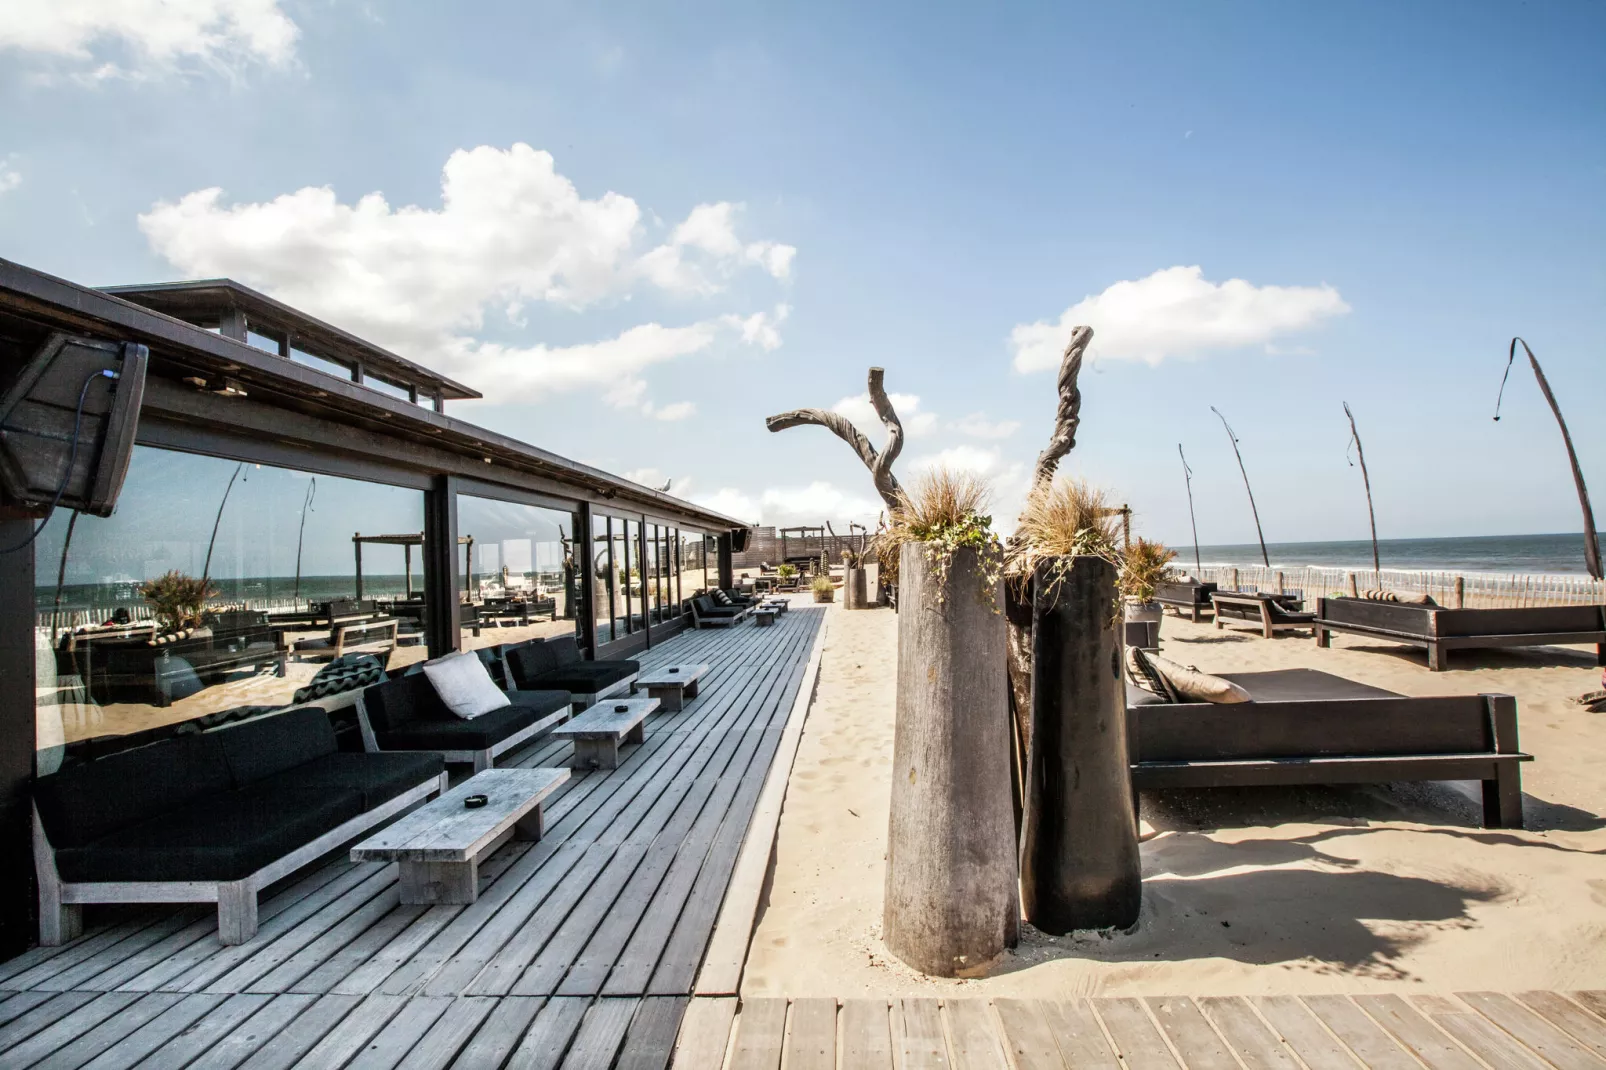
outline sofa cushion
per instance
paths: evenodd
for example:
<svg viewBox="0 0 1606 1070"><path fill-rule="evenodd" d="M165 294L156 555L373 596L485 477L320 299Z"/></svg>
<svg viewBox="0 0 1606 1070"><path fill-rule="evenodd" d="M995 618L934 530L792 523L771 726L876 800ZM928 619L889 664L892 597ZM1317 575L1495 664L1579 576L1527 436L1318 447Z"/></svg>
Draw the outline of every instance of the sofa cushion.
<svg viewBox="0 0 1606 1070"><path fill-rule="evenodd" d="M376 728L376 739L382 750L484 750L492 747L518 731L570 705L572 699L567 691L538 690L510 692L508 706L471 720L452 718L436 721L408 723L395 730L381 732Z"/></svg>
<svg viewBox="0 0 1606 1070"><path fill-rule="evenodd" d="M561 666L583 662L584 658L579 648L577 638L572 634L547 639L544 644L554 656L557 664Z"/></svg>
<svg viewBox="0 0 1606 1070"><path fill-rule="evenodd" d="M258 782L264 788L331 791L356 790L362 793L363 810L372 809L439 775L445 765L439 754L422 751L394 751L377 753L340 752L328 754L301 764Z"/></svg>
<svg viewBox="0 0 1606 1070"><path fill-rule="evenodd" d="M448 710L462 719L470 720L506 706L508 702L506 695L494 684L485 665L471 652L456 652L424 663L423 672Z"/></svg>
<svg viewBox="0 0 1606 1070"><path fill-rule="evenodd" d="M722 589L715 589L711 593L713 599L718 605L729 608L732 604L732 598Z"/></svg>
<svg viewBox="0 0 1606 1070"><path fill-rule="evenodd" d="M241 790L222 793L84 845L56 851L56 863L62 878L68 881L229 881L242 879L363 812L362 791L354 789L301 790L255 785Z"/></svg>
<svg viewBox="0 0 1606 1070"><path fill-rule="evenodd" d="M234 786L223 748L215 735L205 734L175 738L66 768L35 780L34 793L44 827L56 848L82 846L210 796L229 791Z"/></svg>
<svg viewBox="0 0 1606 1070"><path fill-rule="evenodd" d="M294 701L303 702L373 685L384 679L384 669L379 660L370 655L343 655L334 659L320 669L308 684L295 692Z"/></svg>
<svg viewBox="0 0 1606 1070"><path fill-rule="evenodd" d="M216 735L223 748L235 786L243 787L261 779L335 752L338 746L327 712L317 707L305 707L263 717L219 730Z"/></svg>
<svg viewBox="0 0 1606 1070"><path fill-rule="evenodd" d="M631 660L588 662L566 665L542 674L532 681L532 686L543 688L557 688L580 694L596 694L639 673L639 662Z"/></svg>
<svg viewBox="0 0 1606 1070"><path fill-rule="evenodd" d="M539 685L532 682L538 677L557 668L556 651L546 643L539 641L525 643L505 648L504 663L511 682L517 689L538 689Z"/></svg>
<svg viewBox="0 0 1606 1070"><path fill-rule="evenodd" d="M716 618L737 616L740 612L737 607L723 607L716 605L710 596L700 595L693 599L697 613L704 617Z"/></svg>
<svg viewBox="0 0 1606 1070"><path fill-rule="evenodd" d="M371 726L376 734L400 729L415 723L431 723L444 720L457 720L440 700L429 680L421 671L375 685L363 691L361 700Z"/></svg>

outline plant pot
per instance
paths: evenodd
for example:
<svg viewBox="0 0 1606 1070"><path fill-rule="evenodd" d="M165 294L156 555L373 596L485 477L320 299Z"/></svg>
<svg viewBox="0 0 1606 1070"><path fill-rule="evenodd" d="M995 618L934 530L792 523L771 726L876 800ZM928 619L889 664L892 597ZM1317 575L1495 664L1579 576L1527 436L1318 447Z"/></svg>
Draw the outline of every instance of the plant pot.
<svg viewBox="0 0 1606 1070"><path fill-rule="evenodd" d="M1005 626L997 581L986 591L977 552L967 548L955 553L941 579L925 554L930 544L908 543L901 548L896 715L882 935L889 951L917 970L939 976L971 975L983 970L1017 940L1019 919L1016 845L1011 786L1011 746L1005 673Z"/></svg>
<svg viewBox="0 0 1606 1070"><path fill-rule="evenodd" d="M1163 605L1156 601L1142 602L1126 601L1124 605L1124 620L1131 622L1157 622L1163 619Z"/></svg>
<svg viewBox="0 0 1606 1070"><path fill-rule="evenodd" d="M874 608L868 597L868 582L866 570L862 568L849 568L844 571L843 600L844 610L856 610Z"/></svg>
<svg viewBox="0 0 1606 1070"><path fill-rule="evenodd" d="M819 590L813 591L815 603L829 603L834 601L835 588Z"/></svg>

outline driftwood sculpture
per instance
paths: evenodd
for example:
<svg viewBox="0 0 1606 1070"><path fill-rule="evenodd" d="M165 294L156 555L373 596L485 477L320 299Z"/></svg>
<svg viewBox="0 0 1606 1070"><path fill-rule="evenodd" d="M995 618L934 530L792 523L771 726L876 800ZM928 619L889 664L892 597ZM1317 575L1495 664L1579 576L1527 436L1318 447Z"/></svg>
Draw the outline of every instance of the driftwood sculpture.
<svg viewBox="0 0 1606 1070"><path fill-rule="evenodd" d="M1263 558L1264 565L1269 569L1269 559L1255 501L1239 447L1239 440L1222 413L1212 405L1210 410L1216 413L1227 432L1240 468L1248 496Z"/></svg>
<svg viewBox="0 0 1606 1070"><path fill-rule="evenodd" d="M898 509L901 487L890 468L901 451L903 443L903 428L883 386L884 369L872 366L868 375L868 393L872 406L888 430L888 439L879 453L866 436L841 414L814 408L799 409L767 417L766 426L772 433L803 425L815 425L827 428L850 445L870 471L876 490L891 511Z"/></svg>
<svg viewBox="0 0 1606 1070"><path fill-rule="evenodd" d="M1359 465L1361 469L1368 507L1374 563L1375 586L1379 588L1383 587L1380 570L1380 560L1374 510L1368 471L1364 456L1364 452L1353 413L1345 401L1343 407L1349 422Z"/></svg>
<svg viewBox="0 0 1606 1070"><path fill-rule="evenodd" d="M1507 365L1500 389L1494 420L1498 423L1500 404L1518 343L1522 345L1541 390L1559 425L1568 455L1583 517L1586 567L1592 578L1599 580L1604 578L1597 531L1584 479L1568 428L1563 418L1559 405L1537 360L1525 341L1517 336L1511 342Z"/></svg>

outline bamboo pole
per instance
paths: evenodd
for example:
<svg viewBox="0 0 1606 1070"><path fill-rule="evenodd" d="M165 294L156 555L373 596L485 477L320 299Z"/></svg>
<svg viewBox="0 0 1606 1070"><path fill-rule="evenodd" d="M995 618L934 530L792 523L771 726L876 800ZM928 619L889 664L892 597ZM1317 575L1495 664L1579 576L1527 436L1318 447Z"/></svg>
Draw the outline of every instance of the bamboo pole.
<svg viewBox="0 0 1606 1070"><path fill-rule="evenodd" d="M1227 433L1239 465L1249 499L1265 566L1269 568L1269 558L1257 509L1239 446L1239 441L1223 414L1212 405L1211 409L1220 418Z"/></svg>
<svg viewBox="0 0 1606 1070"><path fill-rule="evenodd" d="M1186 489L1190 512L1190 521L1192 530L1196 563L1196 576L1202 580L1202 567L1193 498L1191 491L1191 470L1187 464L1181 443L1178 443L1179 456L1184 468Z"/></svg>
<svg viewBox="0 0 1606 1070"><path fill-rule="evenodd" d="M1353 414L1347 402L1343 402L1343 407L1350 426L1358 460L1363 476L1363 482L1367 500L1376 583L1379 589L1383 588L1374 508L1368 472L1364 456L1364 451Z"/></svg>

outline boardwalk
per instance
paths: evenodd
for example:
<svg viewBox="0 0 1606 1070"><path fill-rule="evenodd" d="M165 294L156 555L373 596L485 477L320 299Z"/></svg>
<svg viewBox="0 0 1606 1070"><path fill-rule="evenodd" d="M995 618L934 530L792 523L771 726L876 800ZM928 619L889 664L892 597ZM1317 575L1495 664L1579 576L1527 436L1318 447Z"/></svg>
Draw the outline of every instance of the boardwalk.
<svg viewBox="0 0 1606 1070"><path fill-rule="evenodd" d="M695 1070L916 1070L1181 1070L1495 1070L1599 1070L1606 1067L1606 991L1499 994L1222 997L1098 998L1058 1002L1011 999L763 999L737 1000L697 998L688 1011L675 1065Z"/></svg>
<svg viewBox="0 0 1606 1070"><path fill-rule="evenodd" d="M412 907L399 904L395 866L332 860L264 899L259 937L237 948L219 945L209 910L160 908L129 914L65 947L33 950L0 966L0 1067L332 1067L560 1066L665 1066L771 763L802 689L824 612L801 602L774 627L689 633L643 655L644 666L707 661L713 668L684 712L650 717L645 744L625 747L618 770L577 775L547 803L547 832L539 844L511 843L481 867L482 896L470 906ZM500 764L566 766L569 743L545 739Z"/></svg>

